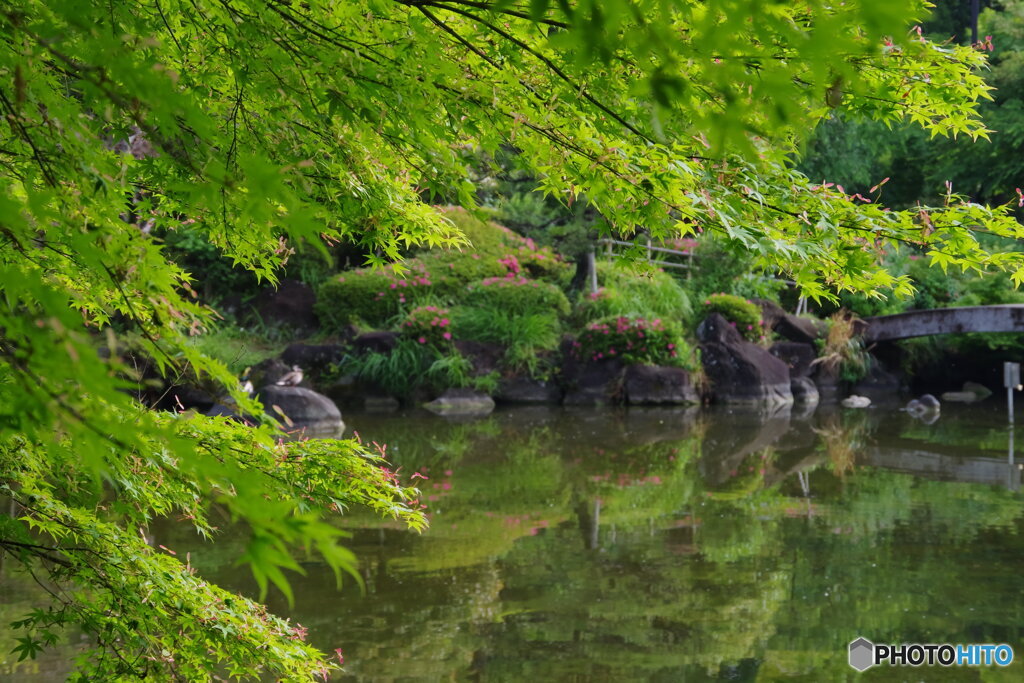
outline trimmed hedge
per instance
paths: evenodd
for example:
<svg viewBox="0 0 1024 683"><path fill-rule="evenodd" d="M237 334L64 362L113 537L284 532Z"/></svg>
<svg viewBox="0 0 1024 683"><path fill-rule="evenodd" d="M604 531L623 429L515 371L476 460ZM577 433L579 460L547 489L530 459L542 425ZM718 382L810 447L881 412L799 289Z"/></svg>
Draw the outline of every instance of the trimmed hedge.
<svg viewBox="0 0 1024 683"><path fill-rule="evenodd" d="M549 283L518 276L510 273L504 277L496 277L488 278L470 286L461 302L470 307L490 308L508 315L520 315L532 313L545 313L563 316L569 313L570 305L564 293L556 286Z"/></svg>
<svg viewBox="0 0 1024 683"><path fill-rule="evenodd" d="M758 341L764 338L760 307L750 301L735 295L720 293L708 295L703 303L705 314L718 313L733 324L742 335L749 341Z"/></svg>

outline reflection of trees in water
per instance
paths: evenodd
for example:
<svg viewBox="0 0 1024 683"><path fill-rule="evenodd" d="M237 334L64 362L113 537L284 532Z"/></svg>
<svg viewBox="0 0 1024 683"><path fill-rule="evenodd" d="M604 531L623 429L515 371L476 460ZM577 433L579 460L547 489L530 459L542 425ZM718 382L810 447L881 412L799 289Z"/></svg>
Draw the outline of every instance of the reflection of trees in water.
<svg viewBox="0 0 1024 683"><path fill-rule="evenodd" d="M822 681L847 674L843 646L861 631L881 640L970 640L968 632L1018 644L1023 605L1013 582L1024 546L1019 495L990 487L927 481L879 469L846 467L830 450L838 442L883 444L917 428L901 416L839 415L809 424L780 418L669 422L671 415L574 414L548 411L525 420L499 413L481 422L453 424L434 418L418 446L414 421L404 420L397 453L406 473L427 466L430 479L420 483L433 513L431 530L420 536L390 528L387 522L356 515L346 523L357 530L351 544L362 560L369 593L361 598L352 587L338 597L330 573L313 566L295 584L297 617L321 648L344 647L351 674L360 679L479 677L483 679L680 679L756 669L767 679L799 675ZM193 563L203 569L206 558L227 583L247 583L226 565L206 556L218 546L193 553ZM366 428L363 439L386 439ZM802 472L809 499L796 479ZM172 547L186 550L184 538Z"/></svg>

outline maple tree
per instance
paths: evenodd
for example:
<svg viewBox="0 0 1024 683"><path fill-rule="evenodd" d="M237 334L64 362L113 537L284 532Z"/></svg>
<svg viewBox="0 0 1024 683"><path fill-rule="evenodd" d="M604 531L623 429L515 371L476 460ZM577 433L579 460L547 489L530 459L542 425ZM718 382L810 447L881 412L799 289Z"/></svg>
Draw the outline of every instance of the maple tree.
<svg viewBox="0 0 1024 683"><path fill-rule="evenodd" d="M0 515L0 549L54 584L54 604L21 620L21 653L33 656L62 626L78 625L95 639L77 669L82 680L143 676L202 680L215 672L301 680L325 674L334 663L304 643L302 630L196 577L185 562L149 547L138 532L157 516L180 516L209 534L208 506L216 501L251 529L244 557L264 590L270 582L287 592L294 548L313 547L341 574L355 564L328 517L348 505L365 504L417 527L424 523L408 489L357 441L282 441L271 419L256 428L189 414L155 413L133 400L130 390L142 381L129 359L148 357L164 377L186 373L216 379L246 413L263 414L222 364L201 355L188 339L211 324L215 314L194 298L194 277L168 259L159 236L190 223L236 264L271 282L293 248L345 241L361 246L371 266L392 262L409 246L460 246L463 237L427 200L455 191L464 207L475 206L464 153L512 146L546 191L568 204L585 197L612 232L675 237L709 231L748 248L752 264L788 271L809 296L830 297L839 289L908 292L913 283L880 268L874 253L891 243L913 243L941 267L1004 269L1024 278L1024 255L984 250L976 234L1022 235L1007 207L986 208L949 194L939 206L897 212L792 170L802 136L836 111L888 122L908 120L938 135L986 136L976 110L989 91L978 72L985 55L969 47L933 44L911 28L928 8L918 0L846 3L666 0L397 0L164 0L57 3L11 0L0 9L0 442L0 490L17 503L15 515Z"/></svg>

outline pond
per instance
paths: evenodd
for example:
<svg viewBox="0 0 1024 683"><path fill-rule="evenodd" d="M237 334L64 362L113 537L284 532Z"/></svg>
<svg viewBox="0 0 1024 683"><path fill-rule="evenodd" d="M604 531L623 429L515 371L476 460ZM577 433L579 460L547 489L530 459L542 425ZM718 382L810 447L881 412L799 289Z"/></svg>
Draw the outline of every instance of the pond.
<svg viewBox="0 0 1024 683"><path fill-rule="evenodd" d="M314 561L304 563L305 576L294 576L295 606L272 592L271 609L308 627L312 643L328 651L343 649L349 680L636 680L669 681L837 680L855 676L847 661L847 645L860 635L876 643L1008 643L1018 656L1008 669L873 668L862 675L869 680L1024 680L1024 508L1003 407L991 399L986 405L947 409L930 425L899 411L822 409L809 416L719 410L519 408L463 423L418 412L394 415L345 414L345 422L365 441L387 442L389 459L405 473L418 472L432 527L421 535L358 512L344 519L360 562L363 590L351 579L338 592L332 571ZM203 544L180 525L156 529L157 542L189 556L199 571L230 588L256 594L249 571L233 567L245 535L228 531L214 544ZM17 665L9 654L14 634L0 635L0 671L9 680L60 680L71 643L52 651L45 660ZM7 572L0 587L0 618L14 619L34 601L25 583Z"/></svg>

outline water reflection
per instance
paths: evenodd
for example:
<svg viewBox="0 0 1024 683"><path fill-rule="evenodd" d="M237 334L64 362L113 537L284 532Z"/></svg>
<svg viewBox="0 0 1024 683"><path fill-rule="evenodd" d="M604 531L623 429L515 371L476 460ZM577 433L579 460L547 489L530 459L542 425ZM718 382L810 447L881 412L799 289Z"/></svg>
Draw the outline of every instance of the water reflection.
<svg viewBox="0 0 1024 683"><path fill-rule="evenodd" d="M1015 465L1001 411L972 407L948 412L930 426L900 412L821 410L811 415L659 409L610 411L533 408L499 412L476 422L452 422L425 414L344 416L360 438L389 443L388 453L403 472L424 471L423 500L430 508L431 529L421 536L359 513L346 518L366 586L365 595L349 584L338 594L332 573L312 560L295 580L295 609L272 595L272 608L307 625L314 643L327 650L343 647L351 680L588 680L832 680L848 677L845 645L860 634L878 642L1006 642L1015 647L1019 662L1006 670L985 672L984 680L1020 680L1024 607L1019 576L1024 551L1019 465ZM225 534L215 545L201 545L180 526L159 529L161 544L191 553L194 566L224 584L255 594L251 579L231 566L245 541L243 532ZM943 678L981 680L977 671L874 669L864 675L874 679Z"/></svg>

